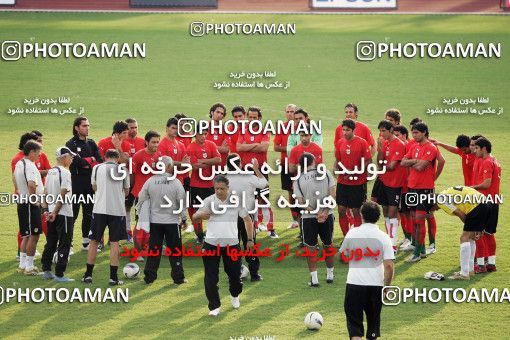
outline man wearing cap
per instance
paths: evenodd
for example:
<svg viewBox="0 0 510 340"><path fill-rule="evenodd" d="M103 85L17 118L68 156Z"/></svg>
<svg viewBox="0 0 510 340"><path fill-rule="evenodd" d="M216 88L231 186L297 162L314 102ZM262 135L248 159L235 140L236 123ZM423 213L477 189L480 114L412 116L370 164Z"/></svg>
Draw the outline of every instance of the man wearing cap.
<svg viewBox="0 0 510 340"><path fill-rule="evenodd" d="M69 168L75 155L68 147L59 147L56 152L57 165L49 170L46 177L45 194L45 201L43 204L43 209L47 215L48 227L47 240L41 259L44 279L53 279L57 282L70 282L75 280L63 276L67 266L73 233L74 226L74 222L72 206L70 202L72 195L72 185L71 174ZM57 260L55 270L55 276L51 271L52 261L55 250L57 255Z"/></svg>

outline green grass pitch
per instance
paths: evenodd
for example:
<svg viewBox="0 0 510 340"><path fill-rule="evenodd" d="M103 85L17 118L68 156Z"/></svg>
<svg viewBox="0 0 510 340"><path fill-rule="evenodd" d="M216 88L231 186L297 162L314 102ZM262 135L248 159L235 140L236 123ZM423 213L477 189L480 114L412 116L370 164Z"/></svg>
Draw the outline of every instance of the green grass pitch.
<svg viewBox="0 0 510 340"><path fill-rule="evenodd" d="M418 115L429 124L432 137L454 145L456 135L481 133L493 141L493 152L503 167L501 190L504 196L510 194L506 172L510 166L510 154L507 148L510 102L508 95L510 16L342 15L298 15L122 14L0 13L0 39L39 42L146 42L147 58L134 60L80 59L28 59L15 62L0 62L0 192L11 192L10 160L16 152L19 135L28 130L39 129L46 135L44 147L52 162L55 149L70 138L73 115L8 115L9 108L23 105L24 98L69 96L73 107L85 107L85 114L91 121L91 137L97 141L110 133L113 121L133 116L138 119L141 133L153 128L163 133L166 119L177 112L184 112L196 118L205 118L211 103L222 101L230 108L234 105L260 105L265 119L282 119L285 104L295 103L309 111L314 119L322 121L326 159L332 165L333 136L346 102L357 102L361 111L359 119L371 126L373 133L386 108L396 107L402 111L405 124ZM309 276L305 261L293 257L277 264L272 258L262 260L261 273L266 280L257 284L246 283L241 298L242 308L237 311L231 310L225 274L221 274L220 291L224 306L218 319L209 319L203 285L203 269L200 259L184 259L184 267L189 283L178 288L170 283L168 261L162 261L158 280L148 288L140 279L126 282L131 296L128 304L0 304L0 338L82 338L92 335L111 339L122 337L214 339L245 336L259 337L336 339L347 337L343 307L347 267L337 263L335 283L312 290L307 287ZM508 304L408 303L394 307L384 307L382 314L382 336L387 339L411 339L506 338L510 332ZM479 276L468 282L433 282L423 279L423 273L432 270L447 274L458 270L460 223L457 219L438 211L437 253L416 264L404 264L402 253L397 256L394 284L404 287L510 287L509 216L504 203L500 210L497 272ZM500 59L380 59L369 63L355 60L354 48L358 40L398 42L500 42L504 46ZM0 207L0 287L57 287L36 277L25 277L15 272L17 218L15 207ZM213 36L194 38L189 35L189 24L194 21L296 23L297 35L291 36ZM426 115L427 107L442 106L442 98L456 96L460 98L489 97L491 107L505 107L502 115ZM227 80L230 72L261 72L276 71L278 80L291 82L288 90L240 89L213 89L213 82ZM275 240L260 236L263 245L276 250L284 243L296 244L296 230L285 230L291 215L286 211L275 210L276 229L282 238ZM435 188L440 189L463 182L459 156L443 152L448 163ZM80 219L75 230L75 253L66 273L77 280L83 274L86 254L78 250L80 235ZM108 275L107 251L98 256L93 287L106 287ZM302 322L308 311L319 311L326 322L319 332L307 331ZM272 197L281 194L279 176L271 177ZM340 229L335 225L335 243L340 241ZM325 268L319 267L319 278L325 282ZM45 242L42 236L38 248L41 252ZM69 287L83 287L78 281ZM271 160L278 156L271 151Z"/></svg>

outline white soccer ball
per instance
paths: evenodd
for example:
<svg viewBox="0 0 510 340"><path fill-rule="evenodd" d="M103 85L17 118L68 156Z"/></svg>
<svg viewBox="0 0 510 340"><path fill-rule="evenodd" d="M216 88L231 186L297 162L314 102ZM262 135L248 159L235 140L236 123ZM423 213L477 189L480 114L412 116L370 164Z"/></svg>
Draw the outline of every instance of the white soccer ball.
<svg viewBox="0 0 510 340"><path fill-rule="evenodd" d="M305 317L304 322L307 329L312 330L320 330L323 324L323 318L320 313L316 312L309 312Z"/></svg>
<svg viewBox="0 0 510 340"><path fill-rule="evenodd" d="M139 274L140 270L139 266L135 263L129 263L125 265L123 269L123 272L126 278L131 279L135 278Z"/></svg>
<svg viewBox="0 0 510 340"><path fill-rule="evenodd" d="M53 257L52 262L55 264L57 264L58 258L58 252L55 252ZM70 260L70 254L68 257L68 263Z"/></svg>
<svg viewBox="0 0 510 340"><path fill-rule="evenodd" d="M249 270L247 266L243 265L241 267L241 279L247 278L249 274Z"/></svg>

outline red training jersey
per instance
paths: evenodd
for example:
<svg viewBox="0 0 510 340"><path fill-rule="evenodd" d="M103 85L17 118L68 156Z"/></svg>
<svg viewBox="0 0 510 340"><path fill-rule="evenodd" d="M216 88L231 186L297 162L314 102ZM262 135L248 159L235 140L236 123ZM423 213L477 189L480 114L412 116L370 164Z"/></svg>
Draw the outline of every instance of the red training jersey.
<svg viewBox="0 0 510 340"><path fill-rule="evenodd" d="M145 141L144 139L140 137L136 137L133 139L129 137L127 139L126 137L126 142L128 142L130 146L129 152L129 156L132 157L133 157L135 153L145 148Z"/></svg>
<svg viewBox="0 0 510 340"><path fill-rule="evenodd" d="M163 155L171 157L174 161L181 162L183 158L187 155L186 147L180 142L175 139L172 142L166 135L160 142L158 147L158 151ZM175 177L183 184L186 177L189 177L189 173L185 174L179 174Z"/></svg>
<svg viewBox="0 0 510 340"><path fill-rule="evenodd" d="M246 152L238 152L240 156L242 165L245 165L251 163L253 158L256 158L260 166L267 162L267 151L263 152L256 152L248 151ZM268 133L265 134L261 133L254 135L247 131L245 135L239 135L238 143L243 144L252 144L256 143L269 142L270 138Z"/></svg>
<svg viewBox="0 0 510 340"><path fill-rule="evenodd" d="M356 167L361 170L361 165L362 159L365 159L364 173L360 174L340 174L337 181L339 184L350 185L359 185L367 183L367 176L366 167L371 157L370 149L368 144L362 137L355 136L349 141L343 138L339 140L335 147L335 154L336 162L341 162L345 169L351 171ZM342 171L342 166L338 168Z"/></svg>
<svg viewBox="0 0 510 340"><path fill-rule="evenodd" d="M476 156L472 153L466 154L463 152L458 148L457 149L457 153L462 159L462 166L464 181L464 185L467 186L471 186L472 184L473 170L474 163Z"/></svg>
<svg viewBox="0 0 510 340"><path fill-rule="evenodd" d="M393 161L397 161L396 167L392 170L386 169L386 172L380 175L381 180L385 186L393 188L400 188L404 186L406 182L407 176L407 169L401 166L400 162L406 154L406 147L404 143L398 138L394 138L391 142L387 141L384 141L381 152L383 153L383 158L386 162L386 167L388 167Z"/></svg>
<svg viewBox="0 0 510 340"><path fill-rule="evenodd" d="M105 153L110 149L115 149L115 147L112 141L112 136L111 136L100 140L97 144L99 151L100 154L103 159L105 158ZM131 149L130 143L125 140L123 140L121 144L121 150L129 154Z"/></svg>
<svg viewBox="0 0 510 340"><path fill-rule="evenodd" d="M487 196L491 196L491 198L495 199L495 195L499 194L500 190L501 168L500 164L495 157L489 155L485 158L478 158L473 171L473 185L477 185L480 184L490 177L491 181L491 184L489 188L483 189L477 189L478 191Z"/></svg>
<svg viewBox="0 0 510 340"><path fill-rule="evenodd" d="M206 140L213 142L214 142L217 147L219 147L223 145L225 145L229 146L229 151L230 149L230 139L228 134L224 131L220 132L219 134L216 128L213 132L209 131L207 135L206 136ZM221 159L222 159L221 163L221 167L222 166L226 165L226 159L228 155L228 151L227 153L220 153ZM217 122L220 123L222 122Z"/></svg>
<svg viewBox="0 0 510 340"><path fill-rule="evenodd" d="M355 121L355 124L354 135L360 137L366 141L370 147L375 145L375 141L371 132L367 125L358 121ZM335 138L334 140L335 146L339 140L343 138L342 124L338 125L335 131Z"/></svg>
<svg viewBox="0 0 510 340"><path fill-rule="evenodd" d="M290 134L290 130L289 128L289 132L285 134L286 133L277 133L275 136L273 143L276 146L281 146L285 148L285 150L286 150L287 146L287 142ZM284 152L279 152L281 153L281 157L280 158L282 166L284 165L285 161L289 155L287 155L287 151L283 151ZM285 126L288 126L292 122L288 121ZM322 154L322 150L321 148L321 152Z"/></svg>
<svg viewBox="0 0 510 340"><path fill-rule="evenodd" d="M424 171L418 171L411 167L409 169L408 184L408 188L413 189L434 189L436 167L436 163L438 152L437 147L428 140L425 144L413 143L410 149L405 156L407 159L414 159L425 160L429 162Z"/></svg>
<svg viewBox="0 0 510 340"><path fill-rule="evenodd" d="M317 144L313 142L309 142L311 143L306 147L301 143L293 147L290 154L289 159L289 164L299 164L299 157L305 152L311 153L315 158L315 160L316 164L320 164L323 163L322 158L322 148Z"/></svg>
<svg viewBox="0 0 510 340"><path fill-rule="evenodd" d="M134 197L138 197L139 193L144 185L144 183L154 174L150 172L147 174L142 173L142 165L147 164L152 170L156 170L156 163L158 162L158 158L162 156L161 152L157 151L153 154L149 154L145 149L145 148L135 153L135 154L132 158L132 172L135 177L133 187L131 191Z"/></svg>
<svg viewBox="0 0 510 340"><path fill-rule="evenodd" d="M196 164L199 159L209 159L218 157L222 157L219 152L215 143L211 141L205 140L203 145L201 145L194 141L187 147L187 153L190 158L190 164L192 165ZM191 173L190 187L209 188L213 187L213 179L206 180L201 178L199 169L193 169ZM207 177L212 176L212 166L210 165L206 167L201 169L202 176Z"/></svg>
<svg viewBox="0 0 510 340"><path fill-rule="evenodd" d="M193 140L192 136L180 137L182 136L176 136L175 139L182 143L187 149L187 147Z"/></svg>

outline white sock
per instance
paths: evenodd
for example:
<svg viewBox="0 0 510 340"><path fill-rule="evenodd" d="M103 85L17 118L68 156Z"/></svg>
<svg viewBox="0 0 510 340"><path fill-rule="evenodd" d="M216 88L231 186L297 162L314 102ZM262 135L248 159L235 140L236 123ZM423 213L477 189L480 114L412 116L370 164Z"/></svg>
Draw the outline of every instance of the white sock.
<svg viewBox="0 0 510 340"><path fill-rule="evenodd" d="M475 254L476 252L476 244L474 240L470 240L471 253L469 269L470 271L474 271Z"/></svg>
<svg viewBox="0 0 510 340"><path fill-rule="evenodd" d="M390 233L393 247L394 246L396 246L397 242L398 224L398 219L396 218L391 218L390 220L389 218L390 229L391 233Z"/></svg>
<svg viewBox="0 0 510 340"><path fill-rule="evenodd" d="M386 230L388 235L390 235L391 231L390 220L388 217L385 217L385 224Z"/></svg>
<svg viewBox="0 0 510 340"><path fill-rule="evenodd" d="M271 208L262 208L262 213L263 219L265 223L266 226L272 222L271 215L273 214L271 210Z"/></svg>
<svg viewBox="0 0 510 340"><path fill-rule="evenodd" d="M334 274L333 271L334 273L334 267L330 268L327 268L327 278L333 278Z"/></svg>
<svg viewBox="0 0 510 340"><path fill-rule="evenodd" d="M26 253L20 252L20 261L19 268L23 269L26 268L26 257L27 257Z"/></svg>
<svg viewBox="0 0 510 340"><path fill-rule="evenodd" d="M317 271L313 271L315 272L310 272L311 276L312 283L315 284L319 283L318 279L318 275Z"/></svg>
<svg viewBox="0 0 510 340"><path fill-rule="evenodd" d="M470 263L471 247L470 242L465 242L460 244L460 258L461 274L467 276L469 275L469 267Z"/></svg>
<svg viewBox="0 0 510 340"><path fill-rule="evenodd" d="M87 244L90 243L90 239L88 238L82 238L82 242L83 244Z"/></svg>
<svg viewBox="0 0 510 340"><path fill-rule="evenodd" d="M477 262L478 266L483 266L485 265L485 261L483 257L479 258L477 258Z"/></svg>
<svg viewBox="0 0 510 340"><path fill-rule="evenodd" d="M34 256L26 256L26 269L29 270L33 269L34 265Z"/></svg>
<svg viewBox="0 0 510 340"><path fill-rule="evenodd" d="M488 264L495 265L496 265L496 257L494 254L493 256L489 256L488 259Z"/></svg>

